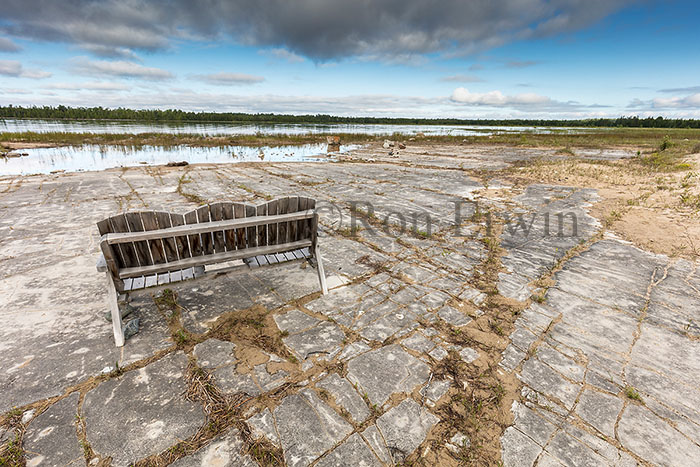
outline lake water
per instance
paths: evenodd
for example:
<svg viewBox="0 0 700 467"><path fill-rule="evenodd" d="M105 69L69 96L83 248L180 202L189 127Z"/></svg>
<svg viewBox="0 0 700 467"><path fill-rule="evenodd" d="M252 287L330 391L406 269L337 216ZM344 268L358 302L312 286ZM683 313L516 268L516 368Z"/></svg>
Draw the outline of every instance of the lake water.
<svg viewBox="0 0 700 467"><path fill-rule="evenodd" d="M54 148L23 149L15 152L28 153L27 157L13 158L0 158L0 175L20 175L46 173L57 171L71 172L89 170L101 170L117 167L148 165L161 165L170 162L186 161L190 163L215 163L259 161L328 161L326 144L308 144L304 145L273 147L230 146L218 147L192 147L186 146L164 147L148 146L130 147L106 145L82 145ZM0 132L22 132L117 133L137 134L142 133L191 134L214 136L221 135L251 135L259 133L265 135L331 134L344 133L376 135L390 135L394 133L413 135L420 133L427 135L453 135L457 136L486 135L502 132L515 132L550 133L554 132L579 133L591 130L583 128L484 126L432 125L383 125L361 124L320 125L312 124L247 124L225 123L172 123L117 121L93 121L0 119ZM359 146L353 145L342 145L340 151L349 151Z"/></svg>
<svg viewBox="0 0 700 467"><path fill-rule="evenodd" d="M174 123L115 121L92 121L0 119L0 132L41 132L100 133L128 133L133 134L146 133L188 134L209 135L253 135L258 133L266 135L330 134L339 133L378 135L390 135L394 133L413 135L420 133L427 135L449 135L462 136L487 135L502 132L530 132L544 134L560 131L568 133L577 133L591 131L585 128L534 127L438 125L335 124L331 125L305 124L249 124L208 122L204 123Z"/></svg>
<svg viewBox="0 0 700 467"><path fill-rule="evenodd" d="M214 147L200 147L178 146L172 147L142 146L136 147L104 145L88 145L48 148L23 149L16 152L29 154L27 156L7 158L0 157L0 175L14 175L43 174L59 171L71 172L103 170L108 168L147 165L162 165L172 162L186 161L190 163L219 163L256 162L265 161L272 162L309 161L320 162L333 160L333 155L327 155L327 144L308 144L304 145L269 147L232 146ZM341 145L340 153L358 148L358 145Z"/></svg>

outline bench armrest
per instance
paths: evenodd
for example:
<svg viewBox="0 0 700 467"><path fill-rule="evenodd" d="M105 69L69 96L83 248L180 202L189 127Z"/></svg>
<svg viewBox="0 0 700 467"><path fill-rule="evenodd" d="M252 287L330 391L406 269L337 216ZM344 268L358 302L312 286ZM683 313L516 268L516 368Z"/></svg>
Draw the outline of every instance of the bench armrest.
<svg viewBox="0 0 700 467"><path fill-rule="evenodd" d="M107 266L105 258L103 254L100 254L96 266L97 271L102 272L106 272L107 270Z"/></svg>

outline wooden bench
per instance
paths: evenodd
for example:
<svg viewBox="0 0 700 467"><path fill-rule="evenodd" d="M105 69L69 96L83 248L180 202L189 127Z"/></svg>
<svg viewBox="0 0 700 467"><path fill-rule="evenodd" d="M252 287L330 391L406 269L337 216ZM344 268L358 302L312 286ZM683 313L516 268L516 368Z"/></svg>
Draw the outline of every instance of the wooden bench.
<svg viewBox="0 0 700 467"><path fill-rule="evenodd" d="M96 268L106 274L109 307L111 314L116 345L124 346L124 337L118 303L118 295L133 290L201 276L218 265L216 272L222 272L222 263L237 262L235 266L251 268L298 260L315 260L322 293L328 293L317 239L318 219L314 199L294 196L272 200L256 206L231 202L220 202L203 206L184 214L156 211L128 212L105 219L97 224L101 236L100 245L102 253Z"/></svg>

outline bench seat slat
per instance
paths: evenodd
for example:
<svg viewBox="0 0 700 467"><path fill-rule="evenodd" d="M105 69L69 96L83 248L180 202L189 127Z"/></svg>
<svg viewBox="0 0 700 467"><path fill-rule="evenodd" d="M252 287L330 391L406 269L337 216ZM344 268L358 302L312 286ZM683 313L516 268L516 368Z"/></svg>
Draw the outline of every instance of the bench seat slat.
<svg viewBox="0 0 700 467"><path fill-rule="evenodd" d="M273 245L269 246L248 248L241 250L231 251L183 259L169 263L121 269L118 277L123 278L144 276L188 268L208 264L214 264L222 262L279 252L281 250L290 251L311 246L311 239L279 245Z"/></svg>

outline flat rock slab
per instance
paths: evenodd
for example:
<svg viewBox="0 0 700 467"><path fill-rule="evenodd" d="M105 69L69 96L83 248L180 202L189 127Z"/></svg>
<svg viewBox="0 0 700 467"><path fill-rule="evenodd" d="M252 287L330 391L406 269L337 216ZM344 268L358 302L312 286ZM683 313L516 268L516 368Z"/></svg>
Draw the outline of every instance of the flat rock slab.
<svg viewBox="0 0 700 467"><path fill-rule="evenodd" d="M675 466L688 465L696 465L700 456L700 447L689 440L669 424L652 413L646 408L635 405L629 405L621 417L618 428L619 439L622 445L636 453L640 454L643 458L660 465Z"/></svg>
<svg viewBox="0 0 700 467"><path fill-rule="evenodd" d="M111 456L113 466L125 466L147 456L158 453L195 433L207 420L200 405L186 400L183 395L186 391L185 372L188 362L186 355L176 351L145 367L106 381L87 393L83 406L83 414L86 423L88 440L95 451L104 456Z"/></svg>
<svg viewBox="0 0 700 467"><path fill-rule="evenodd" d="M281 331L285 331L290 334L297 333L314 326L318 324L320 320L300 311L296 309L292 309L283 314L274 315L275 322Z"/></svg>
<svg viewBox="0 0 700 467"><path fill-rule="evenodd" d="M386 443L396 462L400 462L412 453L425 439L430 429L439 422L439 418L431 413L412 399L407 399L396 407L387 412L377 419L377 426L382 434Z"/></svg>
<svg viewBox="0 0 700 467"><path fill-rule="evenodd" d="M268 439L271 443L278 447L280 446L279 435L275 426L274 417L269 409L264 409L264 410L250 417L247 422L251 430L251 434L255 440L264 437Z"/></svg>
<svg viewBox="0 0 700 467"><path fill-rule="evenodd" d="M393 393L405 392L409 393L417 386L427 382L430 374L430 369L427 364L414 357L396 345L389 345L376 350L365 353L351 360L348 364L348 378L352 383L357 384L360 390L366 393L371 403L382 406Z"/></svg>
<svg viewBox="0 0 700 467"><path fill-rule="evenodd" d="M224 341L217 339L209 339L194 346L193 354L197 359L197 363L201 368L212 369L234 363L235 359L233 352L235 348L235 343Z"/></svg>
<svg viewBox="0 0 700 467"><path fill-rule="evenodd" d="M318 383L317 387L328 391L333 397L338 405L347 411L356 423L361 423L370 415L370 411L362 398L348 381L337 374L333 373Z"/></svg>
<svg viewBox="0 0 700 467"><path fill-rule="evenodd" d="M182 458L171 464L172 467L192 467L196 466L207 467L255 467L258 465L248 454L242 453L243 443L240 437L238 430L232 428L229 432L222 436L217 437L208 444L200 449L195 453Z"/></svg>
<svg viewBox="0 0 700 467"><path fill-rule="evenodd" d="M42 414L35 418L25 432L23 446L26 453L27 466L73 466L84 465L85 459L81 445L77 437L76 419L79 397L79 393L76 392L54 404Z"/></svg>
<svg viewBox="0 0 700 467"><path fill-rule="evenodd" d="M333 349L342 343L346 336L338 326L330 322L324 321L308 330L283 338L284 343L289 347L303 360L313 355L323 354L327 354Z"/></svg>
<svg viewBox="0 0 700 467"><path fill-rule="evenodd" d="M344 420L330 407L326 404L312 390L307 389L286 397L274 411L274 417L287 464L291 467L308 465L334 446L352 432L352 426Z"/></svg>
<svg viewBox="0 0 700 467"><path fill-rule="evenodd" d="M346 441L323 458L315 465L321 467L380 467L383 465L374 454L366 442L356 432Z"/></svg>

